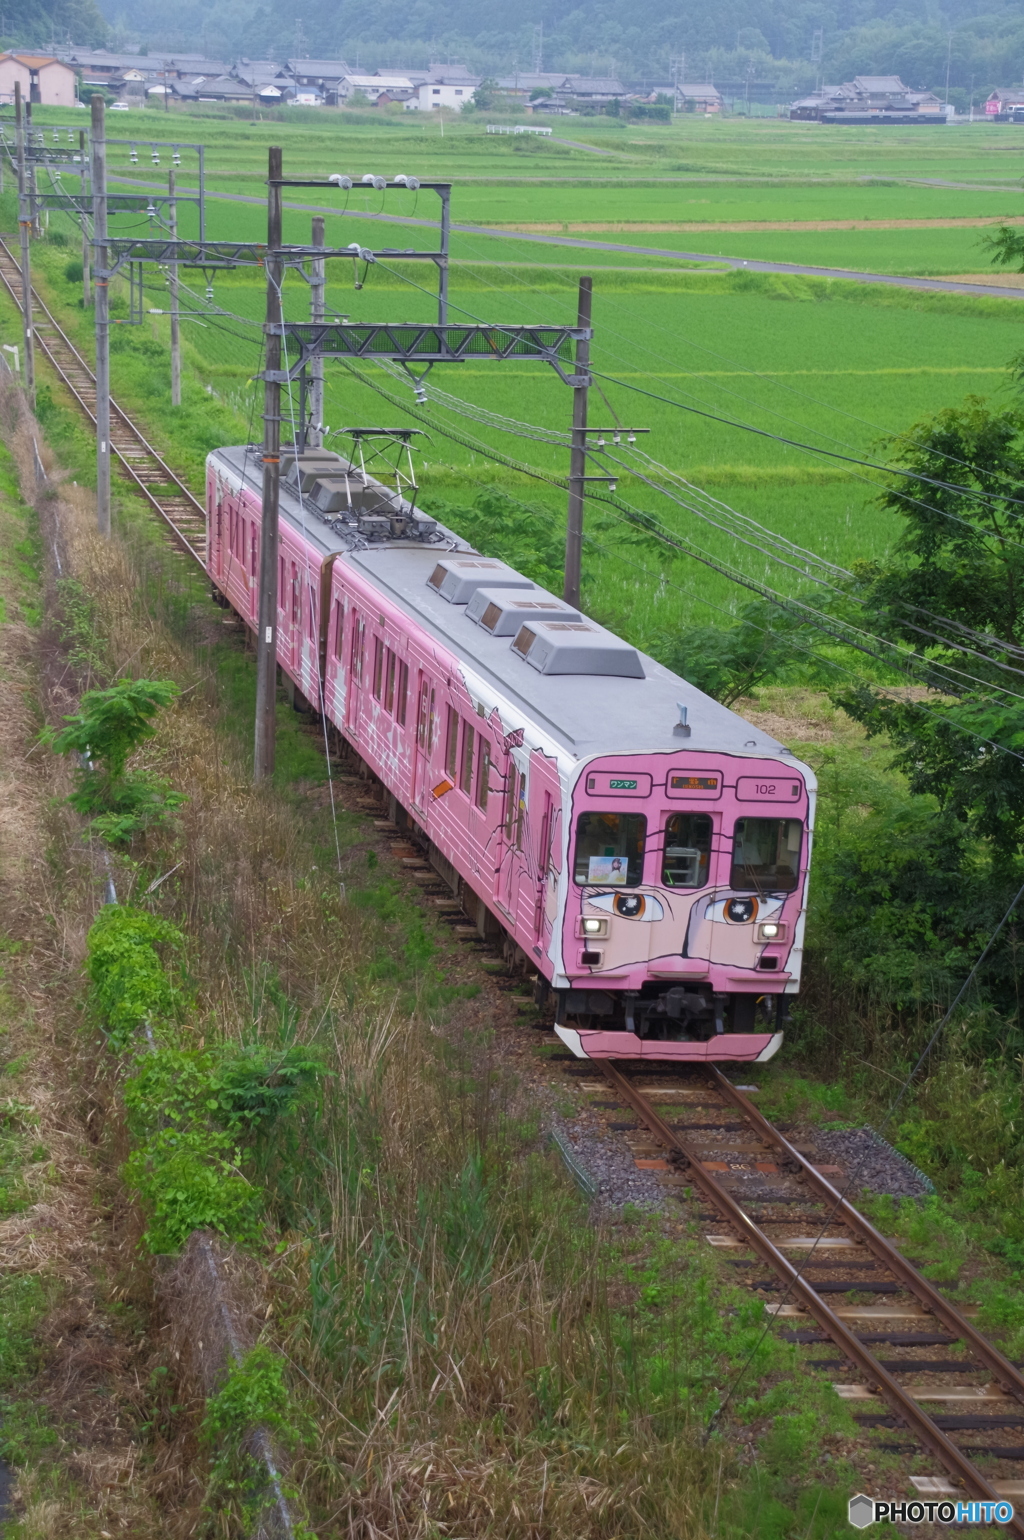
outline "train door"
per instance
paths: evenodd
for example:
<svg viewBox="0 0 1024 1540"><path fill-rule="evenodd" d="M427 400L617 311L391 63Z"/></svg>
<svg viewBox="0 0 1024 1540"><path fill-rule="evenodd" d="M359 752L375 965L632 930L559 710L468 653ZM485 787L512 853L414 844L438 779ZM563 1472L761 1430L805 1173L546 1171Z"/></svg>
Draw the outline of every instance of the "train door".
<svg viewBox="0 0 1024 1540"><path fill-rule="evenodd" d="M351 740L355 741L358 735L361 712L361 700L365 680L366 620L353 607L349 631L349 662L345 719Z"/></svg>
<svg viewBox="0 0 1024 1540"><path fill-rule="evenodd" d="M507 762L504 814L500 831L500 876L497 898L507 916L515 922L517 915L519 885L523 861L522 857L525 828L526 794L526 769L518 764L514 753L510 753Z"/></svg>
<svg viewBox="0 0 1024 1540"><path fill-rule="evenodd" d="M542 812L537 850L535 908L534 919L534 936L536 941L543 942L546 925L546 893L551 855L551 845L554 814L554 803L550 792L544 790L542 804Z"/></svg>
<svg viewBox="0 0 1024 1540"><path fill-rule="evenodd" d="M423 812L430 800L431 760L435 737L436 691L428 676L421 671L419 675L416 710L416 741L412 796L414 806Z"/></svg>
<svg viewBox="0 0 1024 1540"><path fill-rule="evenodd" d="M254 624L258 621L259 583L258 577L259 571L259 525L254 519L249 527L249 617Z"/></svg>

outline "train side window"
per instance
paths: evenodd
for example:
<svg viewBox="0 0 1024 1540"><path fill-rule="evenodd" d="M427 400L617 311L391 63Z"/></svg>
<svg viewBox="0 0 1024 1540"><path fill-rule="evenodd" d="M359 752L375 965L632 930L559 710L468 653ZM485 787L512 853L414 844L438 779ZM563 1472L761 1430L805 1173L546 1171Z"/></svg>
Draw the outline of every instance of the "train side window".
<svg viewBox="0 0 1024 1540"><path fill-rule="evenodd" d="M516 816L519 784L519 773L514 763L510 761L506 784L505 803L504 829L506 841L511 842L516 820Z"/></svg>
<svg viewBox="0 0 1024 1540"><path fill-rule="evenodd" d="M454 781L457 767L458 747L459 715L450 705L447 710L445 757L445 768L449 777Z"/></svg>
<svg viewBox="0 0 1024 1540"><path fill-rule="evenodd" d="M708 883L713 820L708 815L693 813L677 813L667 819L665 829L662 874L662 881L667 886L699 888Z"/></svg>
<svg viewBox="0 0 1024 1540"><path fill-rule="evenodd" d="M430 694L427 741L426 748L428 755L432 752L436 738L437 715L436 710L436 692L432 686Z"/></svg>
<svg viewBox="0 0 1024 1540"><path fill-rule="evenodd" d="M333 640L333 654L340 666L343 656L344 624L344 607L341 600L334 600L334 614L335 618Z"/></svg>
<svg viewBox="0 0 1024 1540"><path fill-rule="evenodd" d="M251 576L255 579L257 575L258 543L257 527L254 521L251 527L250 568Z"/></svg>
<svg viewBox="0 0 1024 1540"><path fill-rule="evenodd" d="M313 584L309 582L308 589L309 611L309 633L311 637L316 637L318 628L317 623L317 598L315 588Z"/></svg>
<svg viewBox="0 0 1024 1540"><path fill-rule="evenodd" d="M379 701L381 699L382 689L384 647L380 638L374 637L374 644L373 673L372 680L372 696Z"/></svg>
<svg viewBox="0 0 1024 1540"><path fill-rule="evenodd" d="M400 726L405 726L407 717L408 689L409 674L408 665L404 662L400 662L398 666L398 676L396 706L396 718Z"/></svg>
<svg viewBox="0 0 1024 1540"><path fill-rule="evenodd" d="M488 801L490 766L491 762L489 741L481 734L479 738L475 802L480 811L486 811Z"/></svg>
<svg viewBox="0 0 1024 1540"><path fill-rule="evenodd" d="M418 748L425 753L429 753L429 719L428 715L429 687L428 680L421 675L420 679L417 715L416 735Z"/></svg>
<svg viewBox="0 0 1024 1540"><path fill-rule="evenodd" d="M585 812L580 814L577 824L574 866L574 881L579 884L597 884L611 886L634 886L642 882L647 820L642 814Z"/></svg>
<svg viewBox="0 0 1024 1540"><path fill-rule="evenodd" d="M284 558L280 556L279 561L278 602L278 609L282 616L286 616L285 599L285 585L286 571Z"/></svg>
<svg viewBox="0 0 1024 1540"><path fill-rule="evenodd" d="M735 888L759 891L794 891L798 884L803 825L799 819L741 818L735 823L730 884Z"/></svg>
<svg viewBox="0 0 1024 1540"><path fill-rule="evenodd" d="M474 726L464 721L463 726L460 787L468 795L472 794L475 733Z"/></svg>
<svg viewBox="0 0 1024 1540"><path fill-rule="evenodd" d="M396 654L388 647L385 651L386 666L385 671L384 707L388 714L393 714L395 701L396 667Z"/></svg>
<svg viewBox="0 0 1024 1540"><path fill-rule="evenodd" d="M293 562L291 566L291 622L293 627L299 626L301 618L301 592L297 565Z"/></svg>

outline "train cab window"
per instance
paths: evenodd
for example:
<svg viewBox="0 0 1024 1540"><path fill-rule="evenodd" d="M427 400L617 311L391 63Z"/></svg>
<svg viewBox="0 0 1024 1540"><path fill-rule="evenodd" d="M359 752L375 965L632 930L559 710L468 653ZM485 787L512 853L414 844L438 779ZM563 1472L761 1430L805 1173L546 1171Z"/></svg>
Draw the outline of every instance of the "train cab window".
<svg viewBox="0 0 1024 1540"><path fill-rule="evenodd" d="M762 891L794 891L798 884L802 834L802 825L799 819L776 819L742 818L735 825L730 885L735 888Z"/></svg>
<svg viewBox="0 0 1024 1540"><path fill-rule="evenodd" d="M668 817L665 828L662 879L665 886L699 888L708 884L712 831L712 819L706 814L679 813Z"/></svg>
<svg viewBox="0 0 1024 1540"><path fill-rule="evenodd" d="M574 880L579 884L598 884L612 886L635 886L642 881L647 820L644 815L629 813L608 813L586 812L580 815L577 823L574 865Z"/></svg>

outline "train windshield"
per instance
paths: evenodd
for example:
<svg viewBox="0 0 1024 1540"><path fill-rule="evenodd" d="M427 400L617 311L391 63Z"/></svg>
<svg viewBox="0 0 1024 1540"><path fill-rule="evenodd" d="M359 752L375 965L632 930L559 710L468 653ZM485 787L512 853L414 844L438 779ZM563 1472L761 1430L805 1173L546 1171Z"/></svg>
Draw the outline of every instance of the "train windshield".
<svg viewBox="0 0 1024 1540"><path fill-rule="evenodd" d="M665 829L662 881L667 886L695 888L705 886L708 882L712 829L712 820L708 815L680 813L668 818Z"/></svg>
<svg viewBox="0 0 1024 1540"><path fill-rule="evenodd" d="M733 888L777 892L794 890L798 885L802 832L801 820L795 819L772 819L744 818L736 821L730 881Z"/></svg>
<svg viewBox="0 0 1024 1540"><path fill-rule="evenodd" d="M647 819L640 814L583 812L577 822L574 868L574 879L579 884L599 884L603 886L635 886L642 881Z"/></svg>

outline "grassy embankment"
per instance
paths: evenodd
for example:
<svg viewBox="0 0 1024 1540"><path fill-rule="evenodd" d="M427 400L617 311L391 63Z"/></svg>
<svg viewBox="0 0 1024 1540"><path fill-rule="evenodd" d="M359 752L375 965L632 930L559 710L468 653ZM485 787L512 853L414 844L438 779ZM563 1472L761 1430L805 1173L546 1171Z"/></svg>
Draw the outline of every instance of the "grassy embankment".
<svg viewBox="0 0 1024 1540"><path fill-rule="evenodd" d="M161 548L145 515L122 509L115 544L100 545L78 510L57 504L63 539L66 626L88 650L89 683L102 684L122 671L177 679L183 694L140 759L189 798L170 826L143 836L114 868L121 894L184 932L179 1021L154 1024L179 1066L176 1086L156 1088L177 1119L210 1053L274 1057L297 1047L319 1064L317 1091L274 1125L272 1139L244 1138L234 1164L249 1185L247 1240L255 1202L272 1309L263 1341L286 1356L291 1423L300 1436L289 1477L315 1528L375 1523L379 1534L407 1534L412 1522L457 1523L466 1535L663 1535L782 1538L794 1528L819 1540L840 1531L848 1484L846 1416L828 1389L799 1375L797 1351L761 1337L762 1305L731 1287L678 1221L594 1233L560 1166L543 1150L538 1103L523 1086L532 1058L502 1001L409 896L357 812L331 820L313 745L282 711L278 791L257 795L248 789L244 754L252 674L215 624L199 585ZM218 1513L216 1533L236 1534L232 1492L181 1461L198 1452L157 1361L132 1423L158 1479L166 1533L192 1526L204 1501ZM757 1461L735 1441L732 1419L704 1453L696 1435L722 1388L753 1351L734 1416L759 1436ZM117 1059L101 1045L95 1013L83 1022L83 1046L102 1077ZM66 823L58 856L86 887L90 868ZM165 1215L156 1168L149 1167L142 1219ZM115 1121L105 1123L103 1142L111 1166L128 1151ZM576 1098L552 1086L561 1116L576 1116ZM125 1249L128 1287L147 1270ZM136 1088L131 1127L143 1121Z"/></svg>

